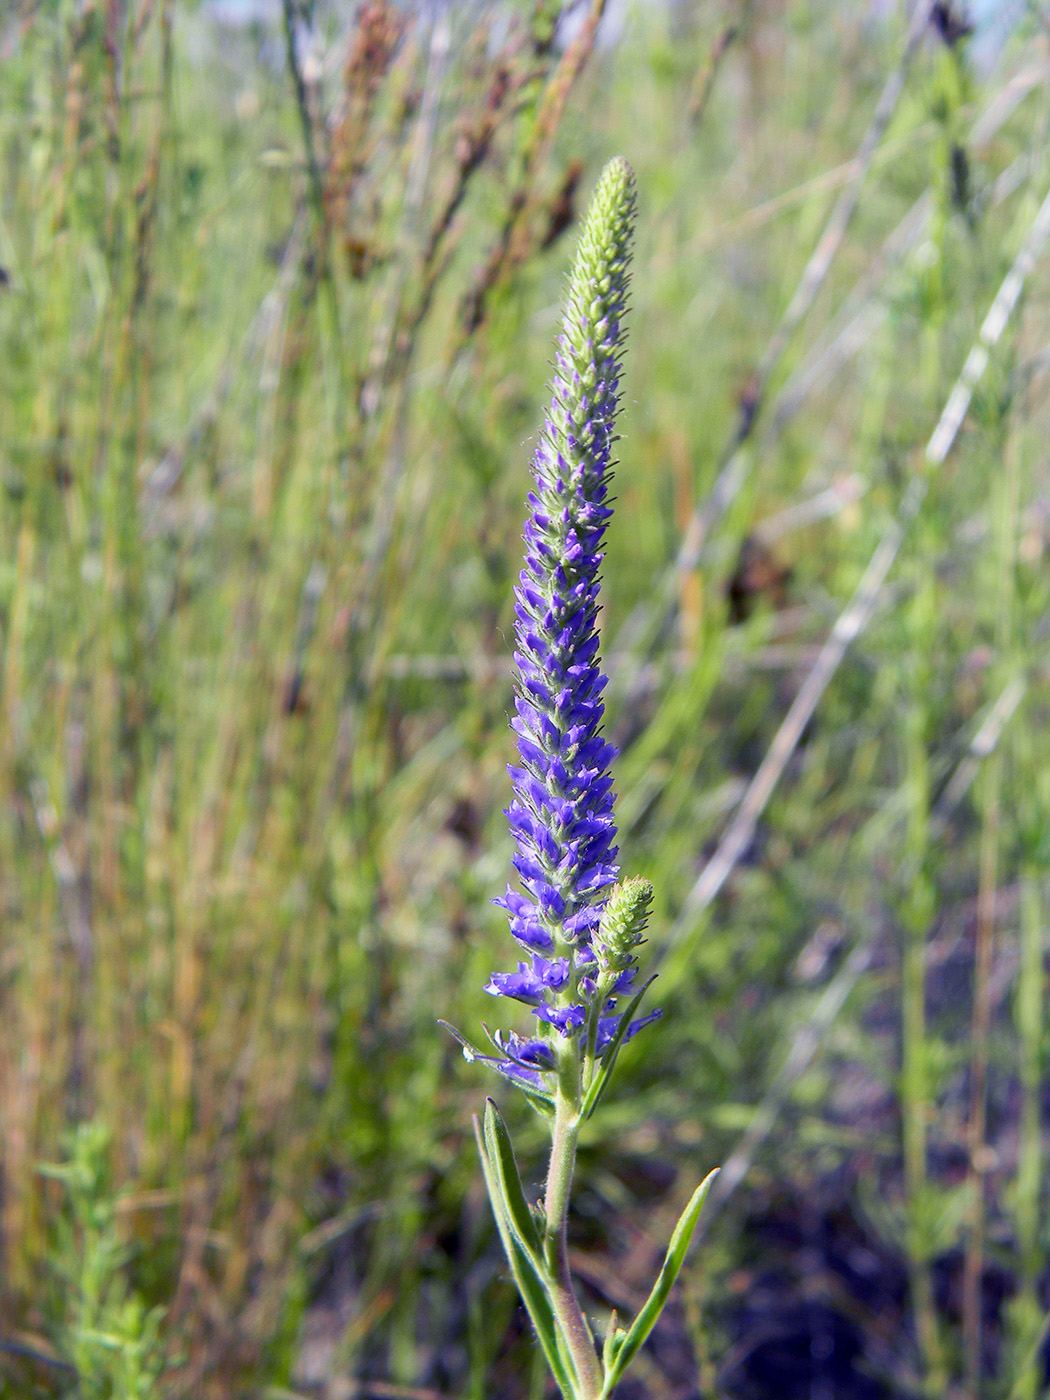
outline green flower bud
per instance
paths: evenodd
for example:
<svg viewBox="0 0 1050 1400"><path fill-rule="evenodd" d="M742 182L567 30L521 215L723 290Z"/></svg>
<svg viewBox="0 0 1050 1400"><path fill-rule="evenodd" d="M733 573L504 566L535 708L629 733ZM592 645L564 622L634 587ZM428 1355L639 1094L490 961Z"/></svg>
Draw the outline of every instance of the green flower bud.
<svg viewBox="0 0 1050 1400"><path fill-rule="evenodd" d="M592 940L592 947L601 970L617 973L627 970L633 963L633 950L643 941L653 897L653 884L644 877L636 876L619 883L613 888L602 914L598 930Z"/></svg>

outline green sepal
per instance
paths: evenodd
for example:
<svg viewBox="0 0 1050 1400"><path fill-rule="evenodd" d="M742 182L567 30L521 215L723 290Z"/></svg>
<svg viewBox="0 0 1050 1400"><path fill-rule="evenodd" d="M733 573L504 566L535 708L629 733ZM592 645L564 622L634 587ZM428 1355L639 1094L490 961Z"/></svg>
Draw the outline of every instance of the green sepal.
<svg viewBox="0 0 1050 1400"><path fill-rule="evenodd" d="M605 1380L599 1400L606 1400L649 1335L655 1325L684 1262L688 1247L708 1193L720 1169L716 1168L704 1180L694 1193L675 1227L663 1266L649 1297L618 1346L614 1337L611 1350L613 1354L605 1369Z"/></svg>
<svg viewBox="0 0 1050 1400"><path fill-rule="evenodd" d="M589 1087L581 1109L581 1115L584 1120L589 1119L601 1098L611 1075L622 1044L632 1019L645 993L656 978L651 976L634 996L619 1021L615 1035L603 1054L598 1074Z"/></svg>
<svg viewBox="0 0 1050 1400"><path fill-rule="evenodd" d="M499 1234L521 1298L532 1322L548 1365L557 1385L567 1400L573 1400L577 1393L572 1364L562 1345L542 1266L532 1259L514 1237L505 1213L496 1168L489 1156L482 1127L476 1115L472 1119L485 1180Z"/></svg>
<svg viewBox="0 0 1050 1400"><path fill-rule="evenodd" d="M533 1214L525 1198L508 1129L493 1100L487 1098L484 1119L484 1140L490 1163L493 1168L508 1226L516 1242L537 1261L542 1258L542 1243Z"/></svg>

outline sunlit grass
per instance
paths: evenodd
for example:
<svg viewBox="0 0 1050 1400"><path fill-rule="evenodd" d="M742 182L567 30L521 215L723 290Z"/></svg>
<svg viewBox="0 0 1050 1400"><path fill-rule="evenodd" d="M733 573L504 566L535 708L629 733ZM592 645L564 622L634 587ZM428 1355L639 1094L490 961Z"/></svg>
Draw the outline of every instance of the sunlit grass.
<svg viewBox="0 0 1050 1400"><path fill-rule="evenodd" d="M136 7L107 50L108 5L20 7L0 28L0 861L0 1211L4 1264L0 1333L0 1384L11 1396L61 1391L63 1194L38 1169L61 1158L69 1126L97 1119L109 1131L129 1294L164 1308L172 1393L224 1396L349 1376L466 1395L527 1395L521 1327L502 1284L468 1138L480 1081L434 1028L439 1015L476 1028L486 1014L485 977L505 960L503 920L488 902L507 879L511 578L565 245L544 246L573 160L582 200L606 156L623 150L638 172L641 202L615 522L603 575L603 626L626 858L659 892L650 939L679 928L659 983L667 1013L647 1054L628 1051L605 1142L585 1138L578 1226L601 1309L611 1306L638 1200L657 1194L669 1220L697 1171L727 1159L772 1084L776 1109L755 1136L744 1184L708 1230L701 1309L714 1368L732 1333L741 1228L778 1185L845 1179L874 1236L912 1256L891 1389L963 1374L961 1328L926 1277L961 1276L969 1187L942 1164L970 1121L970 978L984 827L998 810L994 879L986 872L981 916L992 937L986 1197L988 1257L1023 1283L998 1374L1018 1372L1040 1331L1040 1085L1046 848L1046 269L1039 263L864 630L845 657L715 904L683 924L682 909L815 657L922 465L922 451L1046 189L1046 47L1031 35L983 77L930 35L919 47L826 281L771 373L733 497L714 522L697 567L667 578L692 514L709 500L763 361L903 47L903 27L817 4L633 15L620 42L590 56L547 148L544 124L562 50L545 46L542 8L519 31L450 12L447 32L375 9L367 58L333 20L308 115L332 180L322 225L306 179L301 120L279 35L213 33L189 7ZM1019 681L994 773L945 808L945 793L998 698ZM775 1082L855 944L871 954L813 1056ZM512 86L476 167L466 168L503 54ZM699 122L689 106L717 41L734 22ZM505 229L520 253L486 287L481 273ZM673 1386L655 1359L643 1381L654 1398ZM468 334L463 306L482 289L485 318ZM913 238L892 234L924 196ZM523 1156L541 1144L515 1121Z"/></svg>

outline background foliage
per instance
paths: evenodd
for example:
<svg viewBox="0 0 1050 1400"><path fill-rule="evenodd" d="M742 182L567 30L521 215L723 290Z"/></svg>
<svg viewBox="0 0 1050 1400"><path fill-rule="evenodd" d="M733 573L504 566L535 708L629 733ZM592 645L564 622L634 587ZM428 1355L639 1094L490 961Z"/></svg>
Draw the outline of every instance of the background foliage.
<svg viewBox="0 0 1050 1400"><path fill-rule="evenodd" d="M425 8L288 2L272 22L225 26L189 0L10 0L0 21L0 1386L3 1395L416 1397L542 1394L484 1203L469 1121L490 1088L434 1025L439 1015L475 1029L487 1012L480 986L508 954L503 917L488 904L508 872L509 633L529 451L577 204L609 154L630 158L642 192L616 506L605 571L604 625L624 867L657 885L651 944L665 1020L622 1058L619 1087L584 1141L574 1255L596 1317L637 1306L679 1208L712 1164L729 1164L686 1281L624 1395L1037 1396L1044 1382L1048 548L1047 269L1037 258L945 461L924 449L1050 183L1047 18L1034 3L997 59L946 4L905 13L815 0L729 0L605 13L602 1ZM737 853L720 866L719 843L874 551L901 526L899 553L811 719L774 752L776 783ZM525 1119L513 1125L525 1153L541 1145Z"/></svg>

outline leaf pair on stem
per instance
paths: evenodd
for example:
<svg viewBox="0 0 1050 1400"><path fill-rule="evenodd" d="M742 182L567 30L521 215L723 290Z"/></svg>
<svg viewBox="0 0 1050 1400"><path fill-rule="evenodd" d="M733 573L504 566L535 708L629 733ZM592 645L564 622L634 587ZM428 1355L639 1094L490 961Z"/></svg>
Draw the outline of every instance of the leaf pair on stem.
<svg viewBox="0 0 1050 1400"><path fill-rule="evenodd" d="M525 1197L508 1129L493 1100L487 1099L483 1125L475 1115L474 1126L487 1187L503 1245L518 1288L551 1371L566 1400L607 1400L656 1324L684 1261L696 1224L719 1169L712 1171L695 1191L676 1225L663 1265L647 1301L626 1330L618 1324L615 1312L604 1340L600 1365L600 1389L588 1389L589 1374L581 1376L575 1361L572 1339L563 1334L552 1294L565 1283L553 1274L544 1211L529 1206Z"/></svg>

